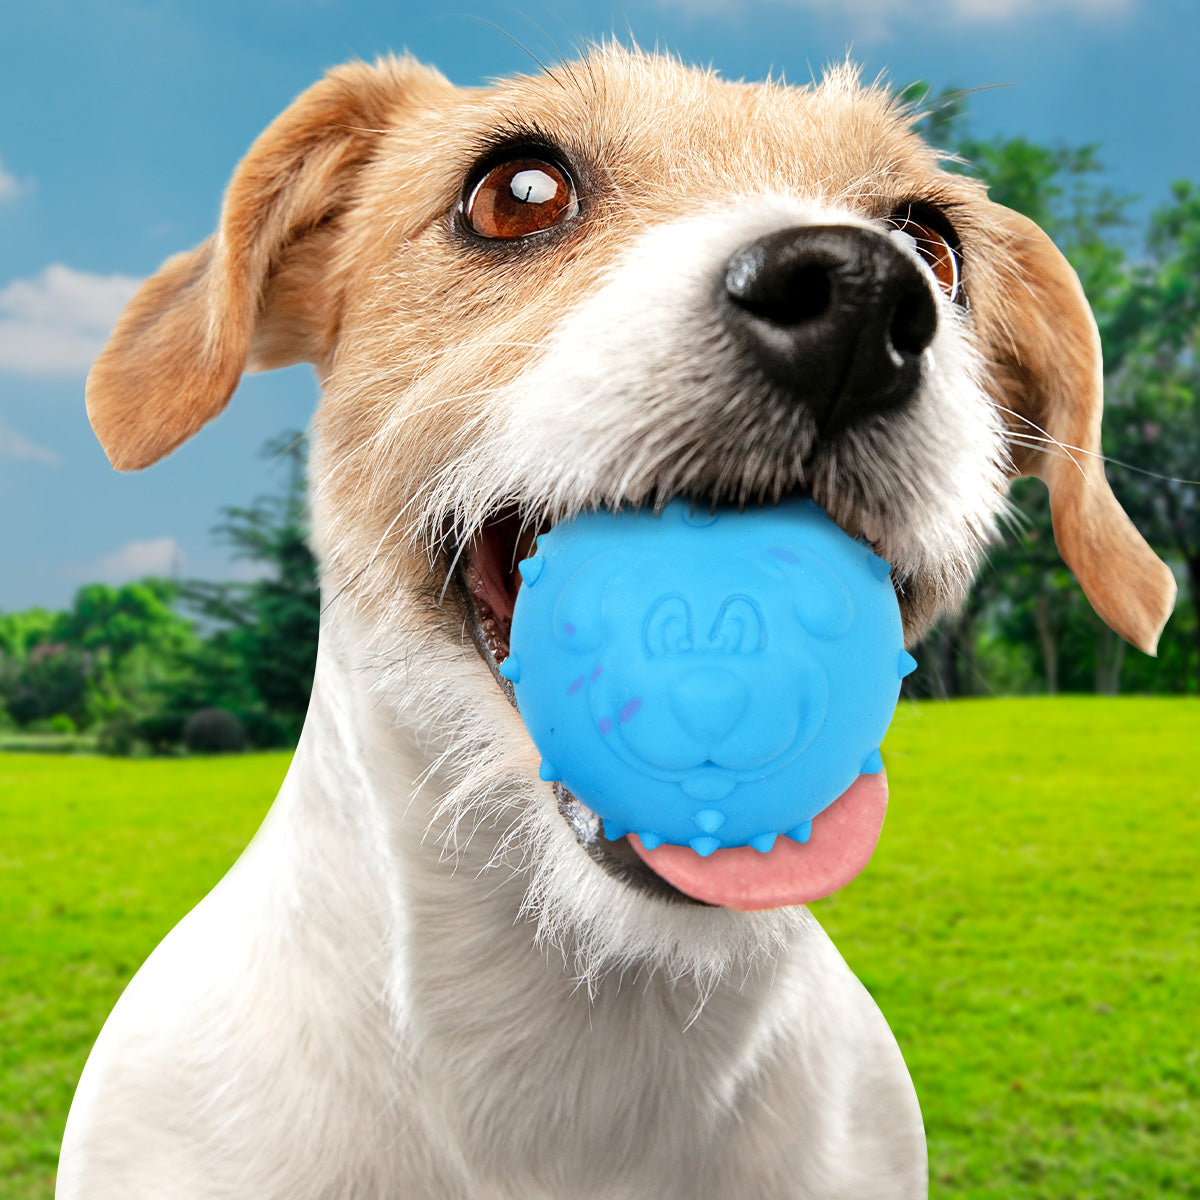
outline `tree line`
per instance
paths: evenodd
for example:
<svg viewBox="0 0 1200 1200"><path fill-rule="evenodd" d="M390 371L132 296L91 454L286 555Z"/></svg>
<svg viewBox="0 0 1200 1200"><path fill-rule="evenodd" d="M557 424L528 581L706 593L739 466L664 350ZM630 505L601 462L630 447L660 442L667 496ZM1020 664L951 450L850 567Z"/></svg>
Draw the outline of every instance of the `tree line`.
<svg viewBox="0 0 1200 1200"><path fill-rule="evenodd" d="M228 507L214 533L254 566L253 578L245 582L180 581L152 577L119 586L91 583L79 589L70 608L59 612L36 609L0 615L0 733L90 734L100 749L111 753L233 750L294 745L302 725L312 683L320 606L316 562L307 544L304 437L291 432L264 447L264 456L284 459L290 469L281 494L260 496L248 507Z"/></svg>
<svg viewBox="0 0 1200 1200"><path fill-rule="evenodd" d="M1193 693L1200 690L1200 258L1200 187L1182 180L1140 230L1129 216L1134 200L1104 187L1097 147L1045 146L1017 137L971 137L961 96L916 85L903 95L924 111L919 128L933 144L955 150L951 167L983 178L993 200L1027 214L1055 239L1077 270L1096 315L1105 352L1106 400L1104 443L1108 474L1117 497L1149 542L1172 567L1181 585L1180 602L1162 637L1157 661L1133 653L1095 617L1055 549L1045 488L1036 480L1018 480L1013 492L1018 520L992 551L963 610L943 619L916 652L920 666L904 685L910 694L941 697L1066 691ZM250 581L217 583L149 578L120 586L87 584L65 611L30 610L0 615L0 731L88 732L107 752L213 750L293 744L301 727L312 681L320 603L316 563L307 545L304 437L289 433L264 449L288 464L286 487L243 508L226 508L215 534L256 567Z"/></svg>
<svg viewBox="0 0 1200 1200"><path fill-rule="evenodd" d="M1180 584L1180 601L1161 638L1157 660L1133 652L1096 617L1056 552L1045 487L1037 480L1018 480L1012 491L1018 521L994 547L962 612L943 619L916 654L922 665L909 682L913 693L938 696L1069 691L1197 693L1200 670L1200 297L1200 190L1194 182L1179 181L1141 229L1130 218L1134 197L1118 195L1101 183L1103 168L1097 147L1044 146L1020 137L974 138L966 127L964 99L948 91L933 101L920 83L907 96L927 109L923 131L933 144L953 147L959 161L949 166L983 179L993 200L1028 215L1053 238L1076 269L1097 319L1104 353L1105 403L1103 442L1107 474L1117 498L1150 544L1170 564Z"/></svg>

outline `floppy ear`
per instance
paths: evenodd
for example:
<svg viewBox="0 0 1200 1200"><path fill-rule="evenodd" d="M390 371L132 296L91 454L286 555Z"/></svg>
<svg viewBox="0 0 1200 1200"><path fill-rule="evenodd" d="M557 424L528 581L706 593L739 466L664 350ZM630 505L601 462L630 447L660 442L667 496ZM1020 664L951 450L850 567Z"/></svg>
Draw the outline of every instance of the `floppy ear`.
<svg viewBox="0 0 1200 1200"><path fill-rule="evenodd" d="M384 59L373 67L357 62L336 69L303 94L264 131L237 168L224 200L218 231L195 250L175 256L141 286L120 317L110 341L91 369L86 388L87 410L94 430L113 466L123 470L147 467L171 451L224 409L250 359L259 369L327 358L337 338L338 303L327 262L338 232L337 219L353 201L358 172L369 160L400 104L419 91L444 93L451 87L441 76L407 59Z"/></svg>
<svg viewBox="0 0 1200 1200"><path fill-rule="evenodd" d="M1099 616L1117 633L1147 653L1154 654L1159 635L1172 610L1177 590L1173 575L1142 538L1112 493L1099 455L1103 386L1100 342L1096 324L1076 274L1050 239L1030 220L1001 206L989 205L988 216L996 243L992 280L971 297L973 310L995 358L992 374L1005 420L1014 436L1013 459L1017 474L1039 476L1048 485L1055 538L1059 551ZM1033 448L1034 441L1047 436L1062 444Z"/></svg>

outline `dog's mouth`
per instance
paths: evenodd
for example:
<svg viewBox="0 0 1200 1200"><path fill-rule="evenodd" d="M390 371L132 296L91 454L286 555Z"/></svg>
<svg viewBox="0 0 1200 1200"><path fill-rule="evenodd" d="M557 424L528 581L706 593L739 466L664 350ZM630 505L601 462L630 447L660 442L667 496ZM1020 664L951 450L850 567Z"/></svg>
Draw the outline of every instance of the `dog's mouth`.
<svg viewBox="0 0 1200 1200"><path fill-rule="evenodd" d="M808 841L800 844L782 836L766 852L747 847L724 848L703 859L687 846L644 846L630 836L608 839L600 817L560 782L554 785L558 811L583 849L604 871L625 884L671 902L753 909L810 901L841 887L862 869L871 855L882 826L887 796L886 776L862 775L846 792L812 820ZM551 521L529 521L514 508L501 511L456 551L451 583L477 650L511 705L518 707L513 686L499 669L509 656L513 616L521 583L519 563L533 554L537 537L549 530Z"/></svg>
<svg viewBox="0 0 1200 1200"><path fill-rule="evenodd" d="M537 537L550 529L550 521L535 523L524 520L516 509L506 509L485 524L470 541L457 549L452 581L465 622L480 655L509 702L516 708L514 687L498 670L509 654L512 619L521 582L518 564L532 553ZM605 837L601 819L559 782L554 787L558 810L582 848L606 872L624 884L668 901L702 905L706 903L683 893L646 865L624 837L614 840Z"/></svg>
<svg viewBox="0 0 1200 1200"><path fill-rule="evenodd" d="M509 656L509 641L515 604L522 581L517 564L532 553L538 536L550 529L549 521L538 525L524 521L516 510L507 509L485 524L471 541L459 549L457 573L467 606L473 638L482 655L508 696L513 699L511 685L499 675L498 668Z"/></svg>

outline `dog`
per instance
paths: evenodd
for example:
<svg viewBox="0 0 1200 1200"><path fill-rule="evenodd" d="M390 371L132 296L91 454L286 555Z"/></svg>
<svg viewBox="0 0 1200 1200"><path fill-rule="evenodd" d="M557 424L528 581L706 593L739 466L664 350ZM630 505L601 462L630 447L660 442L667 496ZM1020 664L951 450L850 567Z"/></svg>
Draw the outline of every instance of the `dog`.
<svg viewBox="0 0 1200 1200"><path fill-rule="evenodd" d="M890 563L908 645L962 598L1019 473L1046 480L1059 549L1097 611L1122 637L1151 652L1173 601L1174 582L1112 497L1097 456L1102 395L1098 333L1075 275L1046 235L967 178L943 171L894 97L840 65L809 87L725 82L670 59L608 45L546 73L463 90L408 57L341 66L302 95L258 139L232 178L215 235L141 285L88 378L88 416L116 468L141 469L169 453L222 411L244 370L313 362L323 390L314 425L310 498L325 601L311 709L292 766L264 826L224 880L161 944L130 984L98 1038L71 1109L60 1165L58 1200L600 1197L667 1200L921 1197L928 1191L924 1132L914 1089L885 1019L802 904L740 910L681 891L565 788L540 781L537 757L502 676L520 559L549 524L596 507L770 503L806 494Z"/></svg>

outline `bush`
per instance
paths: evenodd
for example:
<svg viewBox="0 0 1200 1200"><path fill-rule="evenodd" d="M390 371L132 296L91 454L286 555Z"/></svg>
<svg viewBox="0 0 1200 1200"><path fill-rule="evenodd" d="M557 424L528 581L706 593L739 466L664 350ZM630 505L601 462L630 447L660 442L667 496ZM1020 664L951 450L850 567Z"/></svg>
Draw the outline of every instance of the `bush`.
<svg viewBox="0 0 1200 1200"><path fill-rule="evenodd" d="M135 721L132 728L135 737L144 742L153 754L169 754L177 751L183 740L185 722L183 716L175 713L158 713L143 717Z"/></svg>
<svg viewBox="0 0 1200 1200"><path fill-rule="evenodd" d="M245 750L248 743L246 728L236 715L221 708L206 708L195 712L186 722L183 728L183 741L187 749L194 753L233 753Z"/></svg>
<svg viewBox="0 0 1200 1200"><path fill-rule="evenodd" d="M41 734L60 734L69 735L78 732L78 728L75 722L65 713L57 713L50 716L36 719L28 723L25 728L27 732Z"/></svg>
<svg viewBox="0 0 1200 1200"><path fill-rule="evenodd" d="M295 747L297 738L294 732L271 713L261 709L244 710L239 714L247 733L250 743L257 748L272 748Z"/></svg>
<svg viewBox="0 0 1200 1200"><path fill-rule="evenodd" d="M132 720L127 716L120 716L109 721L100 729L97 741L97 748L100 754L117 757L128 757L133 755L137 747L137 740Z"/></svg>

